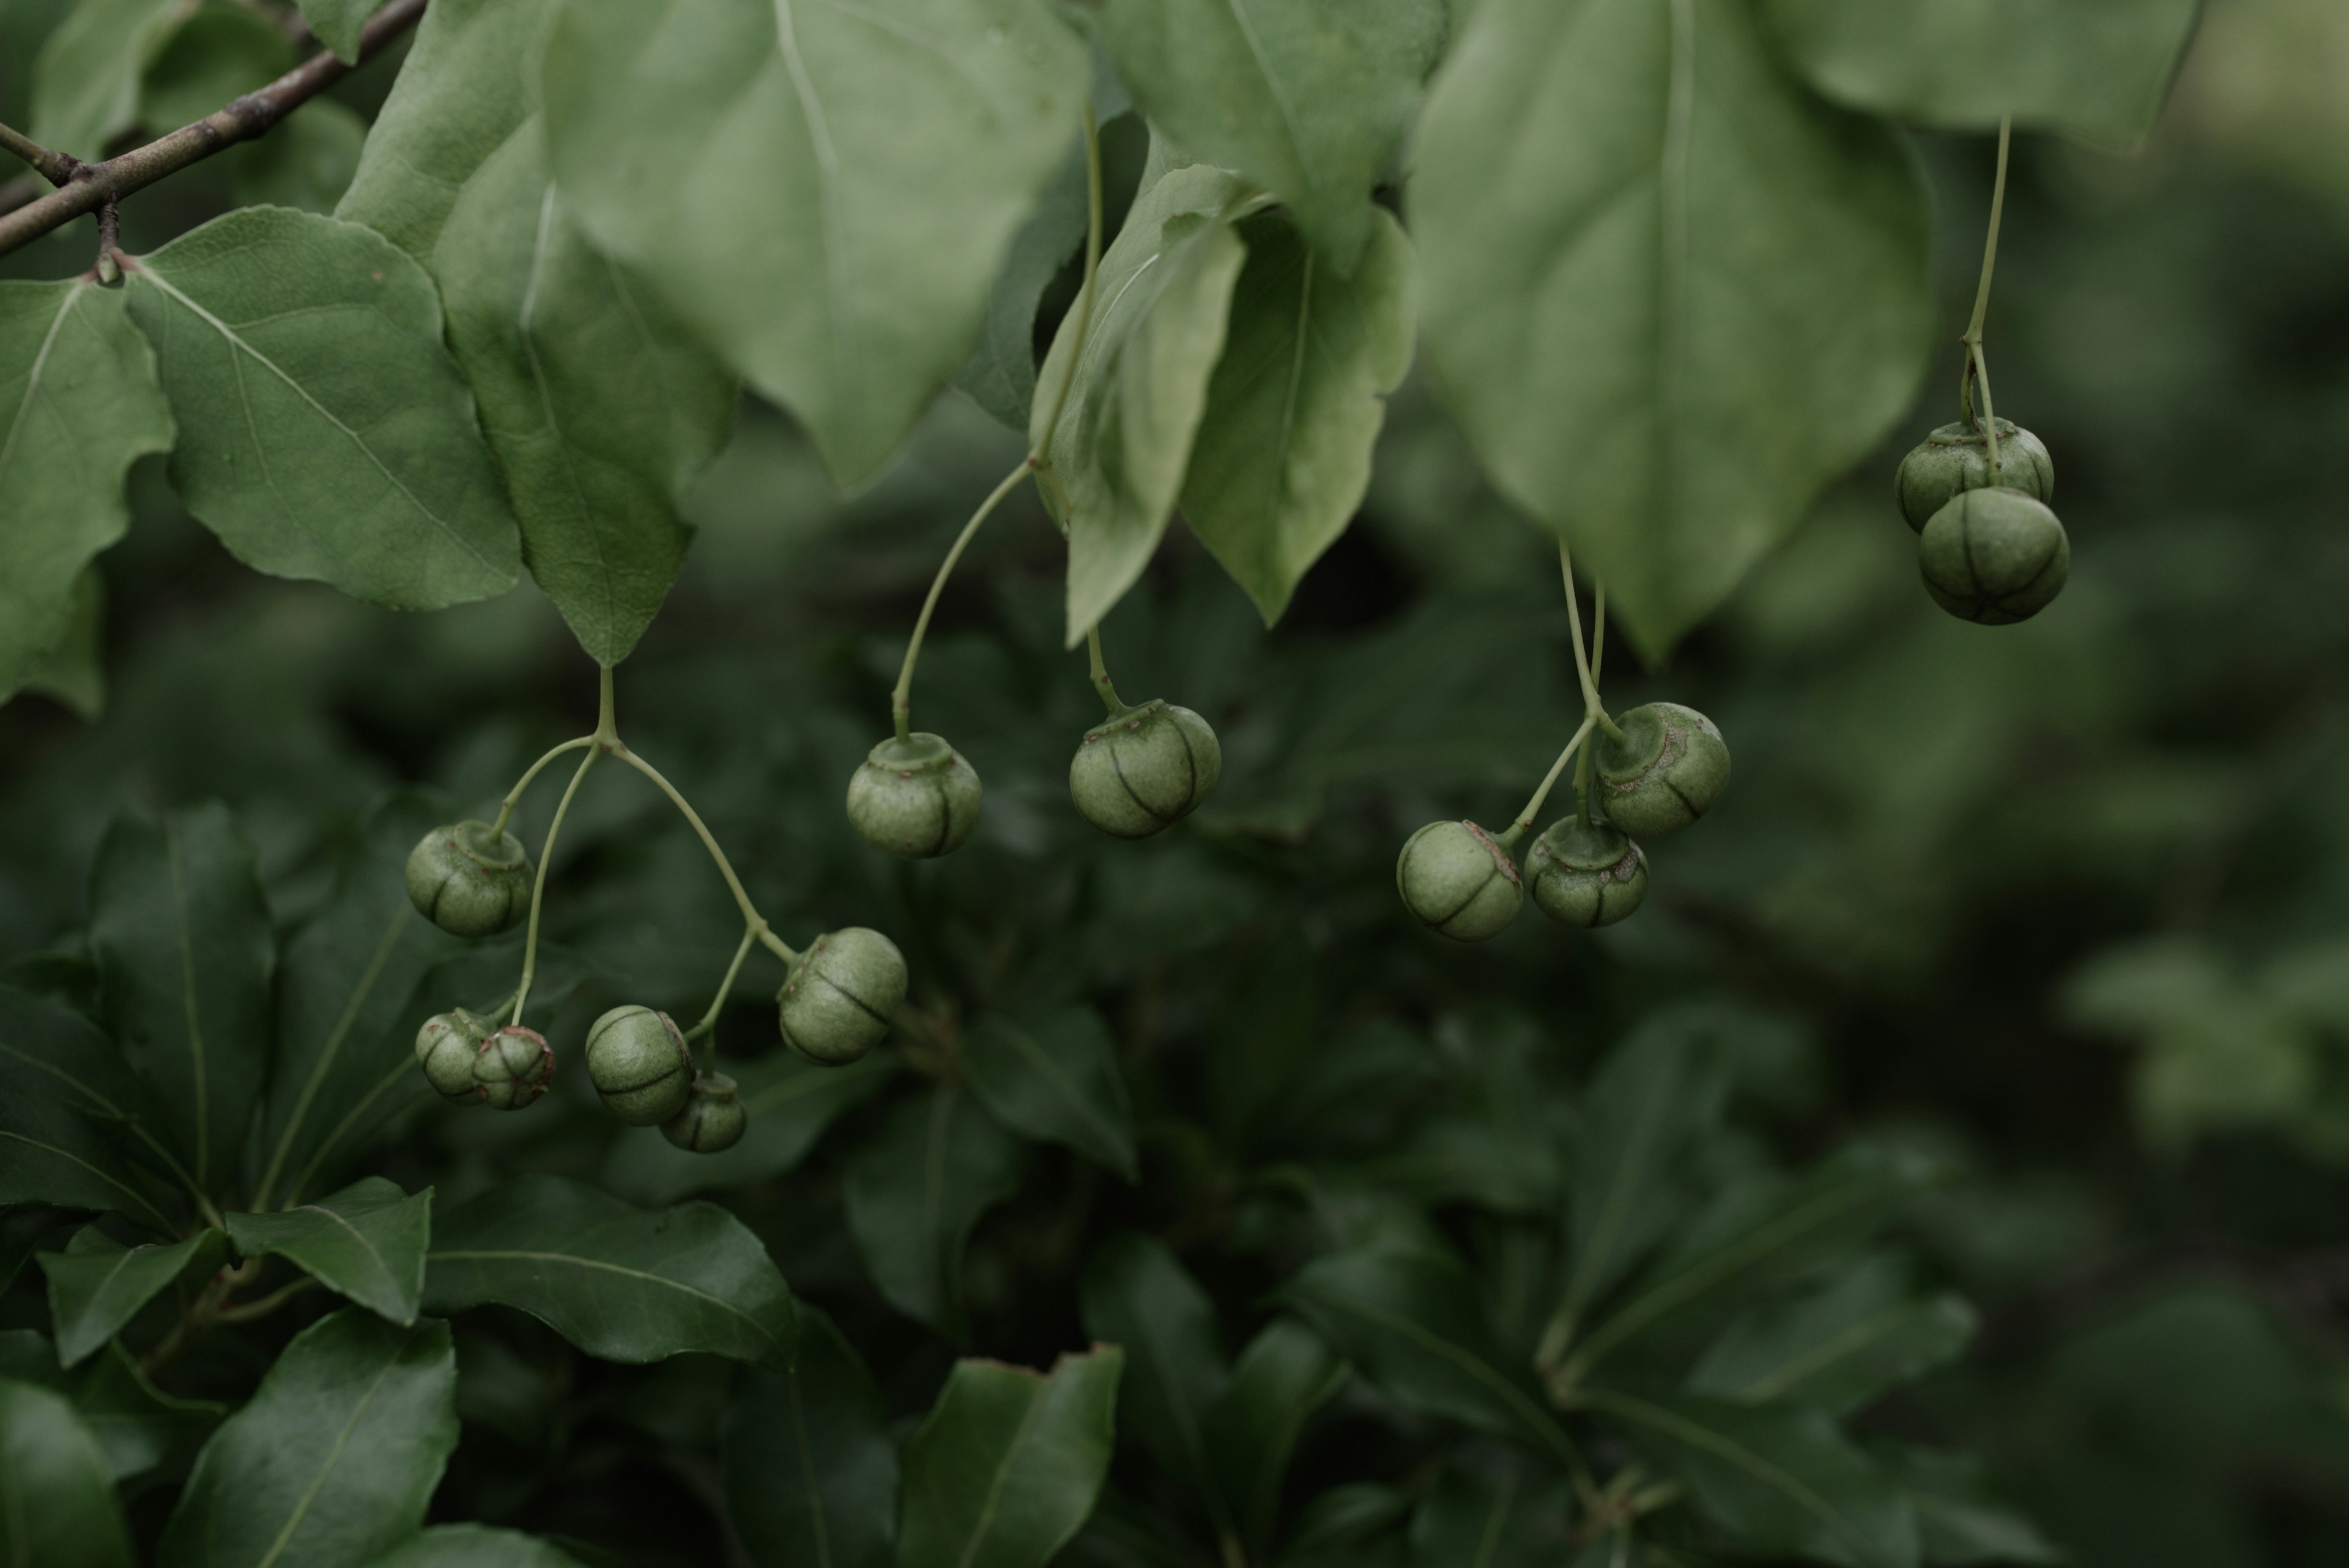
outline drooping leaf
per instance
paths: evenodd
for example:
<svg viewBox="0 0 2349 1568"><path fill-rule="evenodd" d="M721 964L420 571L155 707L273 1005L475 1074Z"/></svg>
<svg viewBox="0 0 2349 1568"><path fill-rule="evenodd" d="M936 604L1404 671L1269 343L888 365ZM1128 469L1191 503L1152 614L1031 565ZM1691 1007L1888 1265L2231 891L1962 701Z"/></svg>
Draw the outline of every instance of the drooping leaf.
<svg viewBox="0 0 2349 1568"><path fill-rule="evenodd" d="M0 514L10 521L0 532L0 700L34 678L73 626L78 586L91 558L123 535L129 518L122 490L125 472L139 457L171 449L174 426L157 376L154 357L126 315L123 292L77 280L49 283L0 281Z"/></svg>
<svg viewBox="0 0 2349 1568"><path fill-rule="evenodd" d="M518 535L463 381L441 344L441 308L429 275L379 235L358 224L276 207L233 210L139 260L129 275L131 315L152 344L180 430L170 474L184 503L246 564L276 576L322 580L358 597L398 608L436 608L502 593L519 576Z"/></svg>
<svg viewBox="0 0 2349 1568"><path fill-rule="evenodd" d="M1173 509L1206 405L1210 377L1223 348L1230 299L1245 259L1245 246L1226 218L1247 188L1227 171L1195 165L1173 171L1138 195L1119 234L1102 259L1085 346L1058 428L1047 431L1051 401L1039 398L1030 424L1030 442L1050 461L1061 489L1043 488L1070 538L1067 641L1072 646L1118 601L1154 555ZM1073 307L1063 319L1040 373L1040 385L1057 387L1085 313Z"/></svg>
<svg viewBox="0 0 2349 1568"><path fill-rule="evenodd" d="M319 1199L266 1214L232 1213L226 1216L227 1231L239 1254L248 1259L271 1253L285 1257L327 1287L393 1322L407 1325L415 1323L425 1279L433 1188L410 1196L384 1178L369 1177Z"/></svg>
<svg viewBox="0 0 2349 1568"><path fill-rule="evenodd" d="M906 1446L897 1568L1042 1568L1083 1524L1106 1474L1113 1445L1115 1407L1123 1355L1115 1347L1099 1347L1087 1354L1061 1355L1049 1376L992 1361L958 1361L936 1405Z"/></svg>
<svg viewBox="0 0 2349 1568"><path fill-rule="evenodd" d="M297 0L302 12L314 35L347 64L357 60L365 24L381 5L383 0Z"/></svg>
<svg viewBox="0 0 2349 1568"><path fill-rule="evenodd" d="M1908 405L1926 355L1928 209L1915 160L1889 128L1816 101L1778 65L1748 7L1735 0L1610 0L1564 7L1547 0L1483 0L1435 79L1417 138L1410 207L1422 265L1423 315L1431 367L1485 466L1508 498L1567 538L1643 655L1657 659L1799 521L1824 483L1871 448Z"/></svg>
<svg viewBox="0 0 2349 1568"><path fill-rule="evenodd" d="M55 647L36 659L25 673L19 691L51 696L86 722L94 722L103 714L106 691L102 645L105 597L103 577L94 564L85 567L74 581L65 629Z"/></svg>
<svg viewBox="0 0 2349 1568"><path fill-rule="evenodd" d="M2199 7L2193 0L2125 0L2119 4L2062 0L1963 0L1949 5L1920 0L1768 0L1760 9L1790 62L1819 92L1850 107L1944 128L1994 130L2002 116L2113 143L2133 143L2150 129L2193 31Z"/></svg>
<svg viewBox="0 0 2349 1568"><path fill-rule="evenodd" d="M223 1262L226 1248L220 1231L209 1229L174 1243L124 1247L93 1225L78 1231L63 1253L41 1253L60 1365L71 1368L99 1350L151 1300L184 1276L209 1277Z"/></svg>
<svg viewBox="0 0 2349 1568"><path fill-rule="evenodd" d="M119 1341L109 1345L67 1391L79 1416L98 1438L116 1480L140 1476L193 1450L228 1413L225 1406L208 1400L182 1398L160 1391Z"/></svg>
<svg viewBox="0 0 2349 1568"><path fill-rule="evenodd" d="M1096 25L1120 75L1150 120L1189 154L1240 171L1283 199L1308 236L1341 276L1353 271L1371 226L1371 186L1409 124L1446 28L1443 0L1359 0L1339 5L1267 4L1242 0L1105 0Z"/></svg>
<svg viewBox="0 0 2349 1568"><path fill-rule="evenodd" d="M297 58L291 42L274 20L256 10L218 5L177 8L177 18L160 35L152 56L140 76L138 119L147 129L158 133L199 120L241 96L261 88L292 67Z"/></svg>
<svg viewBox="0 0 2349 1568"><path fill-rule="evenodd" d="M1407 369L1416 330L1411 244L1390 214L1373 211L1357 267L1349 277L1307 247L1284 216L1268 213L1239 225L1248 255L1233 294L1223 354L1216 367L1181 494L1183 514L1216 557L1249 594L1268 626L1279 618L1304 573L1346 528L1366 492L1385 400Z"/></svg>
<svg viewBox="0 0 2349 1568"><path fill-rule="evenodd" d="M1040 0L873 0L854 7L743 0L681 0L665 7L574 0L562 8L543 61L543 87L552 161L565 200L597 244L642 276L678 316L757 388L798 415L842 483L871 474L969 351L1003 250L1065 151L1088 85L1084 48Z"/></svg>
<svg viewBox="0 0 2349 1568"><path fill-rule="evenodd" d="M1013 236L989 289L978 344L955 375L955 384L986 411L1017 432L1027 433L1031 421L1037 381L1035 338L1037 314L1044 289L1083 244L1089 212L1086 157L1081 145L1070 151L1041 192L1030 214Z"/></svg>
<svg viewBox="0 0 2349 1568"><path fill-rule="evenodd" d="M129 1531L115 1493L113 1479L99 1443L62 1395L30 1383L0 1377L0 1557L13 1564L73 1564L75 1568L129 1568L135 1563Z"/></svg>
<svg viewBox="0 0 2349 1568"><path fill-rule="evenodd" d="M1025 1167L1025 1147L988 1116L969 1095L944 1084L926 1098L902 1103L849 1163L844 1187L844 1213L856 1246L883 1296L900 1311L957 1341L966 1335L961 1298L962 1255L969 1232L982 1213L1017 1192Z"/></svg>
<svg viewBox="0 0 2349 1568"><path fill-rule="evenodd" d="M1454 1260L1432 1252L1364 1250L1319 1258L1287 1282L1282 1296L1366 1376L1405 1407L1467 1423L1561 1458L1569 1452L1568 1439L1541 1400L1521 1362L1506 1355L1485 1319L1471 1278Z"/></svg>
<svg viewBox="0 0 2349 1568"><path fill-rule="evenodd" d="M139 85L142 69L183 8L183 0L78 0L45 42L34 67L30 136L41 145L91 161L104 157L108 141L137 122Z"/></svg>
<svg viewBox="0 0 2349 1568"><path fill-rule="evenodd" d="M1104 1020L1089 1006L1071 1005L1028 1011L999 1011L984 1015L965 1035L960 1056L975 1096L999 1122L1029 1137L1061 1143L1116 1172L1131 1184L1138 1179L1130 1094L1117 1060L1116 1044Z"/></svg>
<svg viewBox="0 0 2349 1568"><path fill-rule="evenodd" d="M172 813L157 822L125 813L114 818L100 846L93 876L91 936L108 1024L141 1084L140 1118L171 1147L197 1189L215 1193L234 1176L265 1074L275 940L253 854L223 805L214 801Z"/></svg>
<svg viewBox="0 0 2349 1568"><path fill-rule="evenodd" d="M1573 1561L1575 1500L1571 1486L1563 1477L1529 1478L1511 1470L1479 1470L1454 1465L1443 1470L1422 1496L1412 1516L1409 1535L1413 1568L1448 1568L1474 1563L1480 1568L1549 1568Z"/></svg>
<svg viewBox="0 0 2349 1568"><path fill-rule="evenodd" d="M1253 1559L1269 1552L1291 1455L1307 1421L1350 1376L1350 1367L1302 1324L1286 1317L1274 1320L1242 1349L1219 1401L1206 1414L1204 1438L1217 1487Z"/></svg>
<svg viewBox="0 0 2349 1568"><path fill-rule="evenodd" d="M1593 1389L1582 1396L1588 1409L1617 1424L1634 1447L1662 1472L1685 1485L1696 1507L1744 1550L1758 1554L1796 1554L1854 1568L1912 1568L1919 1561L1916 1517L1903 1490L1846 1439L1826 1416L1799 1407L1743 1405L1683 1397L1645 1397L1618 1391Z"/></svg>
<svg viewBox="0 0 2349 1568"><path fill-rule="evenodd" d="M822 1563L834 1568L890 1568L898 1526L899 1459L879 1390L853 1348L822 1312L803 1307L798 1355L790 1373L754 1368L743 1374L730 1407L724 1448L729 1510L736 1529L760 1568Z"/></svg>
<svg viewBox="0 0 2349 1568"><path fill-rule="evenodd" d="M1921 1562L1930 1564L2034 1564L2069 1562L2071 1555L2051 1542L2030 1520L1995 1498L1981 1461L1966 1455L1899 1446L1878 1449L1875 1455L1907 1490L1916 1513Z"/></svg>
<svg viewBox="0 0 2349 1568"><path fill-rule="evenodd" d="M367 1568L579 1568L579 1560L551 1542L516 1531L473 1523L439 1525L419 1532L371 1563Z"/></svg>
<svg viewBox="0 0 2349 1568"><path fill-rule="evenodd" d="M1785 1400L1840 1416L1850 1414L1885 1392L1956 1357L1972 1336L1979 1317L1964 1300L1948 1292L1920 1297L1910 1288L1905 1271L1891 1260L1876 1257L1793 1302L1758 1309L1732 1324L1708 1348L1685 1381L1688 1392L1750 1403Z"/></svg>
<svg viewBox="0 0 2349 1568"><path fill-rule="evenodd" d="M636 1210L586 1185L551 1176L515 1177L438 1218L428 1259L426 1305L448 1313L494 1301L530 1313L589 1353L609 1360L640 1364L694 1350L779 1367L788 1366L795 1328L792 1303L782 1278L758 1239L733 1216L710 1204L696 1202L664 1210Z"/></svg>
<svg viewBox="0 0 2349 1568"><path fill-rule="evenodd" d="M1231 1375L1211 1300L1172 1252L1154 1238L1130 1231L1116 1234L1093 1248L1081 1280L1081 1311L1085 1330L1095 1341L1121 1345L1126 1356L1118 1401L1126 1427L1171 1475L1186 1485L1223 1532L1232 1529L1233 1517L1217 1478L1206 1420L1225 1397Z"/></svg>

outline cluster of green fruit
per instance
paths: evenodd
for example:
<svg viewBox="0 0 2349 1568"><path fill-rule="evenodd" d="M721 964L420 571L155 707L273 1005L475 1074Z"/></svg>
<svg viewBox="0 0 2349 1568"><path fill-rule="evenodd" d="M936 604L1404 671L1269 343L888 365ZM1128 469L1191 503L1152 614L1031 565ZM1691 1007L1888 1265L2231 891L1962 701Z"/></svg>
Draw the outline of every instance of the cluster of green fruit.
<svg viewBox="0 0 2349 1568"><path fill-rule="evenodd" d="M2068 578L2070 555L2067 535L2052 507L2054 467L2046 446L2029 431L1994 415L1987 423L1977 420L1941 426L1906 456L1898 470L1896 492L1902 515L1919 536L1920 571L1928 592L1941 607L1962 619L1991 626L2014 624L2031 618L2058 597Z"/></svg>
<svg viewBox="0 0 2349 1568"><path fill-rule="evenodd" d="M602 1013L588 1030L585 1046L589 1075L605 1104L632 1127L657 1125L670 1143L692 1152L717 1152L740 1140L749 1116L727 1075L697 1069L688 1038L667 1013L630 1003ZM907 988L907 968L896 946L882 933L854 926L822 935L793 959L776 997L781 1041L799 1054L823 1065L840 1065L862 1056L885 1036ZM415 908L443 930L479 940L511 929L527 915L534 896L535 874L520 840L487 823L469 821L429 831L409 855L406 886ZM517 1111L534 1103L553 1083L556 1055L539 1032L460 1007L428 1020L416 1037L416 1057L435 1090L452 1103Z"/></svg>

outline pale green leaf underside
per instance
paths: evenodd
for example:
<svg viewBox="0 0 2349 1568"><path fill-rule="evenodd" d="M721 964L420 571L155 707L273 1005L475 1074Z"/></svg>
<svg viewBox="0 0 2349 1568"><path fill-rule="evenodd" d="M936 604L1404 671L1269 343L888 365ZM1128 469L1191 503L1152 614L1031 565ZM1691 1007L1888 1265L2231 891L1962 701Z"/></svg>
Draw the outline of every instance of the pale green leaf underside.
<svg viewBox="0 0 2349 1568"><path fill-rule="evenodd" d="M475 424L471 395L440 343L440 306L429 275L379 235L356 223L273 207L235 210L141 259L130 277L131 312L153 346L181 431L170 472L184 502L245 563L275 576L324 580L358 597L398 608L431 608L496 595L519 576L519 540L492 462Z"/></svg>
<svg viewBox="0 0 2349 1568"><path fill-rule="evenodd" d="M807 425L836 479L848 483L874 472L969 350L1003 250L1064 151L1088 87L1087 56L1076 36L1039 0L680 0L636 5L574 0L564 7L544 60L543 89L554 173L590 235L651 285L707 344Z"/></svg>
<svg viewBox="0 0 2349 1568"><path fill-rule="evenodd" d="M86 721L95 721L103 713L106 691L103 655L105 591L103 577L94 564L79 573L71 590L67 625L54 648L33 664L17 690L51 696Z"/></svg>
<svg viewBox="0 0 2349 1568"><path fill-rule="evenodd" d="M1730 0L1485 0L1435 82L1420 130L1410 204L1422 260L1423 326L1437 379L1487 469L1511 500L1568 537L1645 656L1658 659L1802 518L1821 486L1871 448L1909 404L1928 348L1927 205L1915 159L1889 127L1825 106L1782 72L1745 7Z"/></svg>
<svg viewBox="0 0 2349 1568"><path fill-rule="evenodd" d="M356 60L365 24L384 0L297 0L304 16L317 37L346 63Z"/></svg>

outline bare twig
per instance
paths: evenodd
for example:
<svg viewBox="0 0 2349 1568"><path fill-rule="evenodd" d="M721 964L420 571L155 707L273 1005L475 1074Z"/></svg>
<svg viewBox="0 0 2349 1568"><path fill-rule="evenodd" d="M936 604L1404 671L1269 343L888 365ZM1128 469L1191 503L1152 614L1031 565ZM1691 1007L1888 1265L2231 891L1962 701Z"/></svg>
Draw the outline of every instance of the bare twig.
<svg viewBox="0 0 2349 1568"><path fill-rule="evenodd" d="M67 154L47 148L5 124L0 124L0 148L20 159L55 186L61 186L67 182L81 165L78 161Z"/></svg>
<svg viewBox="0 0 2349 1568"><path fill-rule="evenodd" d="M92 164L78 164L63 187L0 216L0 255L15 250L36 238L235 144L262 136L299 106L344 78L355 67L323 51L262 88L240 98L204 119L118 156ZM428 0L392 0L366 25L360 52L361 64L420 19Z"/></svg>

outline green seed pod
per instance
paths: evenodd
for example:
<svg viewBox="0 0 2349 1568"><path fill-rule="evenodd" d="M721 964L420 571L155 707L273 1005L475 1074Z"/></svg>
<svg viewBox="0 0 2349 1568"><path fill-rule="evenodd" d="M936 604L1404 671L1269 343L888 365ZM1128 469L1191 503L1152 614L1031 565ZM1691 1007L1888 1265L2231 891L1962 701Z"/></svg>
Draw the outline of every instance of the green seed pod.
<svg viewBox="0 0 2349 1568"><path fill-rule="evenodd" d="M1932 516L1920 540L1920 571L1929 594L1943 609L1962 619L1993 627L2028 619L2058 597L2069 576L2069 543L2058 518L2046 505L2017 490L1992 488L1962 493Z"/></svg>
<svg viewBox="0 0 2349 1568"><path fill-rule="evenodd" d="M1940 427L1903 459L1896 478L1896 496L1903 516L1912 529L1920 533L1931 517L1960 493L1998 485L2017 490L2044 504L2052 504L2054 478L2051 455L2036 436L2003 419L1996 420L2001 466L1994 475L1990 464L1986 435L1958 422Z"/></svg>
<svg viewBox="0 0 2349 1568"><path fill-rule="evenodd" d="M821 935L793 961L777 995L781 1037L791 1049L820 1065L838 1065L859 1059L887 1033L895 1012L904 1000L907 984L906 965L898 949L886 936L868 929L851 927Z"/></svg>
<svg viewBox="0 0 2349 1568"><path fill-rule="evenodd" d="M533 870L521 840L478 820L433 828L416 845L407 862L405 877L408 893L416 909L441 929L460 937L483 938L508 929L526 915L532 897Z"/></svg>
<svg viewBox="0 0 2349 1568"><path fill-rule="evenodd" d="M917 732L905 739L890 738L875 745L853 776L847 792L847 815L859 834L873 847L906 859L934 857L949 853L967 840L978 819L982 793L980 780L972 766L936 734Z"/></svg>
<svg viewBox="0 0 2349 1568"><path fill-rule="evenodd" d="M1602 732L1595 735L1597 774L1593 794L1610 822L1628 835L1642 839L1663 836L1697 820L1717 802L1730 779L1730 755L1721 733L1708 718L1682 705L1659 702L1630 710L1615 719L1621 741Z"/></svg>
<svg viewBox="0 0 2349 1568"><path fill-rule="evenodd" d="M481 1018L460 1007L429 1019L419 1030L415 1044L416 1058L434 1089L446 1099L466 1105L478 1104L481 1098L472 1071L481 1045L495 1027L493 1020Z"/></svg>
<svg viewBox="0 0 2349 1568"><path fill-rule="evenodd" d="M555 1065L554 1052L538 1032L511 1024L490 1034L481 1046L471 1071L480 1101L497 1110L517 1110L527 1107L543 1095L553 1082Z"/></svg>
<svg viewBox="0 0 2349 1568"><path fill-rule="evenodd" d="M736 1081L722 1074L698 1075L692 1079L689 1096L681 1108L660 1124L663 1136L674 1146L693 1153L717 1153L739 1142L747 1127L748 1109L738 1101Z"/></svg>
<svg viewBox="0 0 2349 1568"><path fill-rule="evenodd" d="M1644 898L1650 877L1643 850L1625 835L1602 822L1587 825L1572 815L1552 824L1531 846L1525 870L1536 902L1545 914L1565 925L1590 929L1614 923L1634 913Z"/></svg>
<svg viewBox="0 0 2349 1568"><path fill-rule="evenodd" d="M648 1126L667 1120L687 1106L694 1075L693 1057L682 1034L669 1015L638 1005L622 1005L602 1014L591 1027L585 1044L588 1073L605 1106L630 1126Z"/></svg>
<svg viewBox="0 0 2349 1568"><path fill-rule="evenodd" d="M1191 813L1215 787L1220 777L1221 746L1211 726L1194 711L1154 699L1124 708L1085 734L1069 769L1071 798L1089 823L1106 833L1130 840L1150 836Z"/></svg>
<svg viewBox="0 0 2349 1568"><path fill-rule="evenodd" d="M1414 833L1402 848L1397 863L1397 885L1407 909L1433 931L1464 941L1485 940L1497 934L1515 919L1523 902L1524 889L1518 869L1507 852L1474 822L1432 822Z"/></svg>

